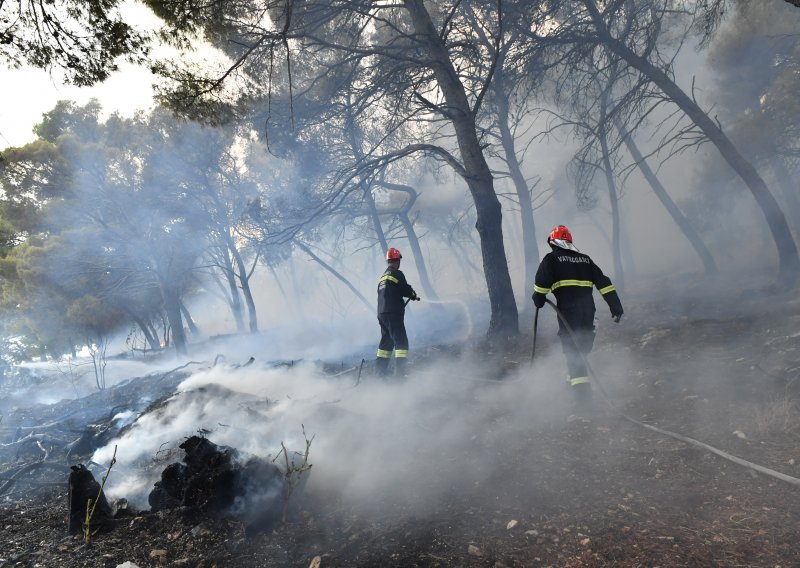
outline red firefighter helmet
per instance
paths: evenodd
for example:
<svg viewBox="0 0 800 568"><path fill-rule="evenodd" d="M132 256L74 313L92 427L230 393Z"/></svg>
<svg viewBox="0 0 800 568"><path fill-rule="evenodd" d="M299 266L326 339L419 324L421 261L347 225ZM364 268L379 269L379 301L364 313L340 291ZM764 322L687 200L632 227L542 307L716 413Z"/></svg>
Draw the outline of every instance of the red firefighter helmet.
<svg viewBox="0 0 800 568"><path fill-rule="evenodd" d="M395 248L389 248L386 254L386 260L388 261L392 261L399 260L403 257L402 256L399 250Z"/></svg>
<svg viewBox="0 0 800 568"><path fill-rule="evenodd" d="M559 225L550 232L548 239L548 242L552 240L563 240L572 243L572 236L569 230L565 225Z"/></svg>

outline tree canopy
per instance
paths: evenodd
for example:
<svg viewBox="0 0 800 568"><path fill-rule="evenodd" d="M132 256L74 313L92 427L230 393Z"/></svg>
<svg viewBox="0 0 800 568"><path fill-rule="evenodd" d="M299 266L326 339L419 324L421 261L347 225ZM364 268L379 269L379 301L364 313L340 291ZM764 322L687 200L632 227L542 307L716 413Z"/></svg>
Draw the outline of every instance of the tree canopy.
<svg viewBox="0 0 800 568"><path fill-rule="evenodd" d="M165 22L159 38L184 51L182 58L149 62L162 77L156 109L129 118L105 114L97 100L81 106L63 100L36 127L37 140L22 147L4 149L0 170L0 269L9 333L24 333L47 352L64 351L127 327L140 329L151 349L168 343L183 352L195 327L190 299L205 294L225 303L238 333L261 330L256 280L270 277L285 294L282 279L295 278L295 261L308 258L345 296L369 309L371 303L355 259L364 251L377 260L392 243L403 242L427 298L434 299L459 282L488 307L488 337L499 340L519 332L519 298L526 301L543 242L539 227L581 219L590 223L605 240L620 289L640 252L627 235L636 220L627 203L650 191L707 274L718 273L720 248L708 212L751 208L762 220L760 237L771 240L782 282L794 282L800 265L795 238L800 218L795 179L800 168L796 21L800 13L783 0L755 4L733 0L557 0L549 2L495 1L248 0L219 3L149 0L146 4ZM116 1L0 4L1 11L20 10L4 23L1 52L9 65L64 66L72 82L86 85L108 76L119 57L143 58L147 38L123 21ZM696 151L708 156L687 189L679 193L669 183L671 167L688 168ZM706 72L694 76L702 57Z"/></svg>
<svg viewBox="0 0 800 568"><path fill-rule="evenodd" d="M62 70L67 81L76 85L90 85L104 80L118 68L119 57L141 63L147 53L147 35L127 23L119 11L121 0L65 0L57 2L34 0L0 1L0 61L13 68L26 64L48 70L58 68Z"/></svg>

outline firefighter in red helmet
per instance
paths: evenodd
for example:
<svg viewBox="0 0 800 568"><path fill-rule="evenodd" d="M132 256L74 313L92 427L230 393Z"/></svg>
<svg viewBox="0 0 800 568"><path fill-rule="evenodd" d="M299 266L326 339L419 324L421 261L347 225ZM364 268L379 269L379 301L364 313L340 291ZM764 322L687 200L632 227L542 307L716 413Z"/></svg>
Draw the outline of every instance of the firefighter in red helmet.
<svg viewBox="0 0 800 568"><path fill-rule="evenodd" d="M592 291L595 286L609 306L613 320L618 323L623 313L620 299L611 281L587 254L580 253L573 244L572 235L567 227L559 225L550 232L547 241L552 250L542 260L536 274L532 298L537 309L543 307L548 293L552 292L556 298L558 310L573 332L571 336L563 321L559 318L559 336L566 359L571 385L576 401L580 404L591 398L591 388L584 358L592 350L595 334L594 322L595 308Z"/></svg>
<svg viewBox="0 0 800 568"><path fill-rule="evenodd" d="M377 313L381 331L381 338L377 352L376 367L378 374L386 376L393 349L395 354L395 373L401 376L405 374L408 351L408 340L404 324L405 298L412 300L420 300L413 289L407 282L403 272L399 270L400 263L402 256L399 250L395 248L389 248L386 255L387 267L378 282L378 308Z"/></svg>

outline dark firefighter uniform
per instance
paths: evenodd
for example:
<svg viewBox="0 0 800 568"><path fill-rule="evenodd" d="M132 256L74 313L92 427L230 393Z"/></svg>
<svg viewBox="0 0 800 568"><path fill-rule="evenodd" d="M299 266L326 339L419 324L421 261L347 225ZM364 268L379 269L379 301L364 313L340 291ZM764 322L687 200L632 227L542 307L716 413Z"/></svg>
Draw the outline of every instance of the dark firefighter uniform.
<svg viewBox="0 0 800 568"><path fill-rule="evenodd" d="M595 286L609 306L613 317L621 317L623 311L620 299L611 281L592 260L588 255L572 250L555 247L544 257L536 273L533 298L536 308L544 307L547 292L552 292L556 297L558 309L573 331L575 338L574 342L560 317L558 320L560 337L570 377L570 384L574 386L588 383L589 379L585 362L581 354L585 356L592 350L595 334L594 324L595 308L592 292Z"/></svg>
<svg viewBox="0 0 800 568"><path fill-rule="evenodd" d="M404 324L405 298L415 299L417 296L412 287L408 284L402 271L389 265L379 280L377 289L378 299L378 319L381 331L381 338L377 352L376 366L379 373L386 374L393 349L396 359L396 372L403 374L408 352L408 340Z"/></svg>

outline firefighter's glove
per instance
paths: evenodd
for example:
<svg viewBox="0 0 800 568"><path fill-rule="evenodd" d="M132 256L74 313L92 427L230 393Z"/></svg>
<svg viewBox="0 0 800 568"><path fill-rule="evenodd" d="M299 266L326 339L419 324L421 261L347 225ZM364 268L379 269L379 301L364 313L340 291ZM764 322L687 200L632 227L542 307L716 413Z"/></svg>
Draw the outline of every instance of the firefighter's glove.
<svg viewBox="0 0 800 568"><path fill-rule="evenodd" d="M615 323L619 323L621 318L623 314L622 312L618 312L620 313L612 314L612 319Z"/></svg>
<svg viewBox="0 0 800 568"><path fill-rule="evenodd" d="M420 301L420 299L416 292L412 290L412 292L410 298L411 301Z"/></svg>

